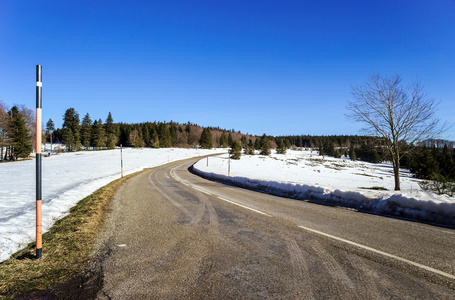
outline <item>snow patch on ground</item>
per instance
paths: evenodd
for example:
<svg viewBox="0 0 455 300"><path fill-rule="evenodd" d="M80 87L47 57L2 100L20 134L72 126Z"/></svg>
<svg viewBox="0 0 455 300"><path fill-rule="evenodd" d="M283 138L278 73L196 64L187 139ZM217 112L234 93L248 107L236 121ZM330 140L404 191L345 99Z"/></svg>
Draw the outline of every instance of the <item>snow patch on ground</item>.
<svg viewBox="0 0 455 300"><path fill-rule="evenodd" d="M120 149L111 150L65 153L42 158L43 232L48 231L55 221L67 215L69 211L75 204L101 187L120 177ZM35 240L35 202L36 198L35 189L35 159L0 164L0 262L6 260L11 255L31 242ZM225 150L179 149L137 149L123 148L123 156L124 176L148 168L158 166L169 162L198 156L223 152Z"/></svg>
<svg viewBox="0 0 455 300"><path fill-rule="evenodd" d="M209 163L204 159L194 165L193 171L202 176L277 195L316 202L326 204L352 208L357 210L418 220L443 225L455 226L455 198L444 195L439 195L420 189L419 180L412 177L411 173L406 170L400 170L401 191L397 192L393 191L394 187L393 167L388 163L375 164L343 158L339 159L319 156L315 151L289 151L284 155L273 154L269 156L244 156L239 160L230 160L230 176L228 176L228 155L223 155L209 158Z"/></svg>

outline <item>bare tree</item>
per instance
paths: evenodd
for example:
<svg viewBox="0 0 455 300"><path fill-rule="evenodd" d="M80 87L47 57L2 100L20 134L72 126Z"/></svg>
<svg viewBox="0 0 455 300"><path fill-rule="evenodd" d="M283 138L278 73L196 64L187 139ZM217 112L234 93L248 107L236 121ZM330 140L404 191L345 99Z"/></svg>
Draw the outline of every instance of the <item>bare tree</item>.
<svg viewBox="0 0 455 300"><path fill-rule="evenodd" d="M387 144L387 149L392 159L395 181L395 190L400 190L400 181L399 176L400 160L409 150L408 145L435 137L440 134L446 129L445 125L439 126L440 120L435 117L436 105L435 100L428 97L428 94L424 91L423 86L419 81L414 82L405 88L402 83L402 78L398 75L394 75L389 77L378 74L373 74L364 84L352 86L352 90L353 100L349 102L347 107L350 112L347 116L356 121L364 123L366 126L362 129L367 133L384 138Z"/></svg>

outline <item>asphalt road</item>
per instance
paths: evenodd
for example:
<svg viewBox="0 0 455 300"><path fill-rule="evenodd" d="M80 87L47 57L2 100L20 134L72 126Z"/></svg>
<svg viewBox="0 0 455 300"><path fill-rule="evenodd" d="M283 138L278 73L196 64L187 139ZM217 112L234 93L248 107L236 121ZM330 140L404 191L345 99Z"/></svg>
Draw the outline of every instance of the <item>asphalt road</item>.
<svg viewBox="0 0 455 300"><path fill-rule="evenodd" d="M264 194L206 180L190 173L187 169L197 160L193 159L169 164L149 170L128 180L117 192L111 204L105 232L100 242L98 269L100 280L98 299L455 299L455 230L357 212L352 210L326 206Z"/></svg>

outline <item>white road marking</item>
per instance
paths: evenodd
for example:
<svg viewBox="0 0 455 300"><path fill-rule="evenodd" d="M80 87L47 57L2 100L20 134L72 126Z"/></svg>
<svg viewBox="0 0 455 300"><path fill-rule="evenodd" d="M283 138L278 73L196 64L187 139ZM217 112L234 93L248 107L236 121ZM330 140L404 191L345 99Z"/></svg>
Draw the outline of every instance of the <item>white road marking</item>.
<svg viewBox="0 0 455 300"><path fill-rule="evenodd" d="M175 166L172 170L171 168L170 174L175 180L183 184L192 188L208 195L212 195L211 193L204 190L200 188L194 186L187 183L175 174L175 170L176 168Z"/></svg>
<svg viewBox="0 0 455 300"><path fill-rule="evenodd" d="M208 195L213 195L211 193L201 189L194 186L191 186L192 188L198 191Z"/></svg>
<svg viewBox="0 0 455 300"><path fill-rule="evenodd" d="M176 167L172 169L171 169L170 173L173 178L181 183L205 194L217 197L219 199L230 203L244 208L255 212L266 216L272 217L272 216L268 214L263 212L244 205L238 203L221 197L217 196L216 195L199 188L194 185L190 184L188 184L183 180L175 174L175 171Z"/></svg>
<svg viewBox="0 0 455 300"><path fill-rule="evenodd" d="M230 203L241 207L255 212L266 216L272 217L272 216L268 214L258 210L252 208L238 203L218 196L217 198L219 199Z"/></svg>
<svg viewBox="0 0 455 300"><path fill-rule="evenodd" d="M316 230L308 228L303 226L298 226L301 228L314 233L321 235L352 245L384 256L403 262L434 273L451 279L455 279L455 276L451 274L420 264L394 255L360 244L335 236Z"/></svg>
<svg viewBox="0 0 455 300"><path fill-rule="evenodd" d="M173 168L172 170L171 168L170 174L172 178L181 183L185 185L186 186L190 187L191 186L179 178L177 178L177 176L173 173L175 172L175 168Z"/></svg>

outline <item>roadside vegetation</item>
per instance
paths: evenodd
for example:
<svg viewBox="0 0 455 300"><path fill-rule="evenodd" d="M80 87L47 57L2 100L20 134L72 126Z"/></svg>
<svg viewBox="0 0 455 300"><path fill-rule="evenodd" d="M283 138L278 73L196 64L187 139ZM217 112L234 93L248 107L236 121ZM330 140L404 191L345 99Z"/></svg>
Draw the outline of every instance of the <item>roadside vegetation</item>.
<svg viewBox="0 0 455 300"><path fill-rule="evenodd" d="M117 189L125 181L138 173L135 173L114 181L98 190L82 200L70 210L70 214L64 218L57 221L48 233L43 235L43 255L41 259L35 259L35 243L31 243L24 249L16 253L9 259L0 264L0 299L12 299L18 296L29 295L46 291L75 277L80 276L87 270L88 264L93 258L97 238L102 228L106 207Z"/></svg>

